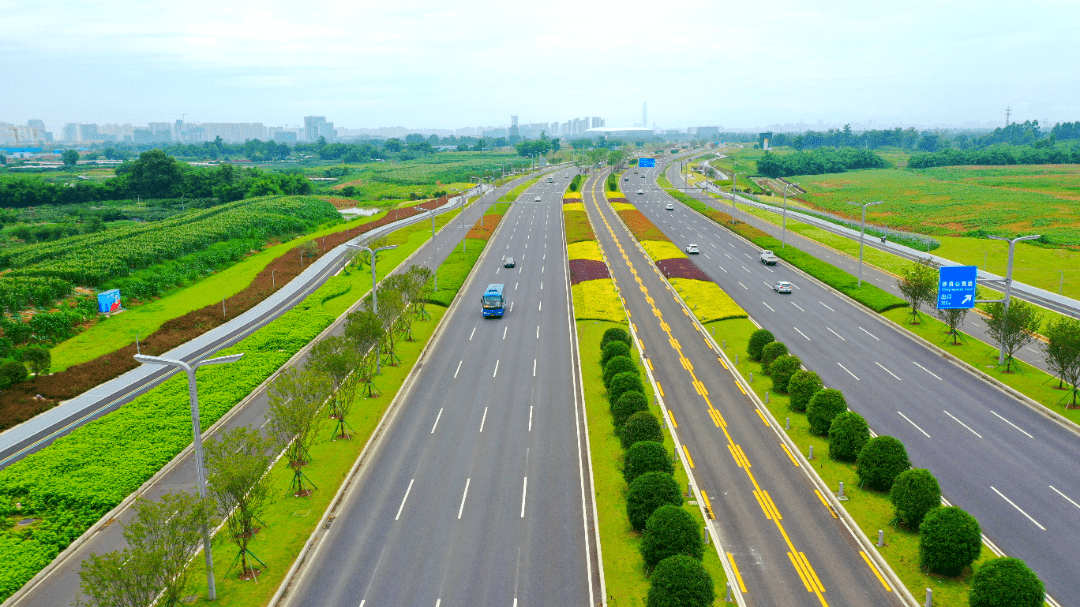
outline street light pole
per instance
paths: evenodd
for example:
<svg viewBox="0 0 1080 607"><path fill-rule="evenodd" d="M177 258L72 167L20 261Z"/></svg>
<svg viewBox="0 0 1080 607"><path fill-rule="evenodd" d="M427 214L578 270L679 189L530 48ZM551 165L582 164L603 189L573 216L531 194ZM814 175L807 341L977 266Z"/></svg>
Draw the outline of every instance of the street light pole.
<svg viewBox="0 0 1080 607"><path fill-rule="evenodd" d="M1011 298L1011 290L1013 263L1015 246L1017 242L1038 239L1042 235L1032 235L1017 237L1011 239L1004 237L990 235L988 238L996 240L1007 241L1009 245L1004 297L1002 301L1004 308L1004 314L1007 319ZM999 365L1004 363L1005 356L1003 344L999 344Z"/></svg>
<svg viewBox="0 0 1080 607"><path fill-rule="evenodd" d="M861 278L863 263L863 252L865 228L865 219L866 207L880 204L884 201L879 201L864 203L860 203L848 201L848 204L859 206L861 206L862 210L861 217L862 215L860 237L859 269L858 280L858 286L861 287Z"/></svg>
<svg viewBox="0 0 1080 607"><path fill-rule="evenodd" d="M185 361L138 354L133 357L138 361L145 364L159 364L181 369L186 372L188 379L189 395L193 432L193 438L197 477L197 488L200 499L206 499L206 476L198 404L196 377L196 368L206 365L230 363L238 360L244 355L240 353L199 361L189 365ZM204 521L202 525L203 545L207 577L209 600L216 600L216 585L214 576L211 538L208 524Z"/></svg>
<svg viewBox="0 0 1080 607"><path fill-rule="evenodd" d="M431 243L431 260L434 283L434 291L438 291L437 282L437 268L434 263L435 245L435 214L433 209L428 211L431 217L432 236Z"/></svg>
<svg viewBox="0 0 1080 607"><path fill-rule="evenodd" d="M733 171L732 176L732 187L731 196L732 210L731 214L733 227L736 223L735 215L736 211L736 201L735 186L737 178L739 173Z"/></svg>
<svg viewBox="0 0 1080 607"><path fill-rule="evenodd" d="M785 182L784 189L784 197L782 221L782 248L786 248L786 217L787 205L788 187L792 185L798 185L798 183L791 183Z"/></svg>
<svg viewBox="0 0 1080 607"><path fill-rule="evenodd" d="M399 245L391 245L374 249L365 246L345 243L346 248L358 250L364 250L369 252L372 278L372 283L373 313L377 316L378 312L377 301L376 253L385 250L395 249ZM376 375L381 374L381 364L380 343L376 343Z"/></svg>

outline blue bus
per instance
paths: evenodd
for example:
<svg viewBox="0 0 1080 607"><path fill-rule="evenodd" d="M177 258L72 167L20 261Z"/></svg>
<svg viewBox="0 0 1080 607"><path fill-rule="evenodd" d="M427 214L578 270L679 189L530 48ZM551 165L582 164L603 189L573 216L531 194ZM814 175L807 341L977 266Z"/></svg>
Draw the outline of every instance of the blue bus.
<svg viewBox="0 0 1080 607"><path fill-rule="evenodd" d="M502 317L504 313L504 284L489 284L482 297L482 311L484 317L495 316Z"/></svg>

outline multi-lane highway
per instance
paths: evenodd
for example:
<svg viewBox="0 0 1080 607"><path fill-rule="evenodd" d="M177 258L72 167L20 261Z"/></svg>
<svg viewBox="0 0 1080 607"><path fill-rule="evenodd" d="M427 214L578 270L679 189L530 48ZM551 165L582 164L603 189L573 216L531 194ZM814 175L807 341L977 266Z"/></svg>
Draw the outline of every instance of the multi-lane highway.
<svg viewBox="0 0 1080 607"><path fill-rule="evenodd" d="M579 399L561 207L567 171L562 171L551 185L543 179L510 208L451 311L366 470L346 494L329 530L320 530L316 547L292 582L285 602L292 606L467 605L588 605L601 601L583 407ZM481 317L480 297L489 282L506 285L506 315L500 319ZM502 267L505 255L517 260L514 268Z"/></svg>
<svg viewBox="0 0 1080 607"><path fill-rule="evenodd" d="M939 479L945 498L976 516L987 538L1011 556L1022 558L1040 574L1051 596L1063 604L1080 604L1080 579L1075 574L1075 566L1080 560L1080 479L1075 472L1080 450L1078 435L903 334L899 329L783 263L770 268L758 262L759 249L676 201L654 185L653 178L661 168L650 170L643 195L630 194L632 200L678 247L695 242L701 251L694 261L763 326L801 358L806 367L819 373L828 387L843 390L851 408L864 416L876 432L901 438L915 466L928 468ZM788 280L794 287L791 295L781 295L769 288L776 280ZM674 203L674 211L665 210L667 203Z"/></svg>

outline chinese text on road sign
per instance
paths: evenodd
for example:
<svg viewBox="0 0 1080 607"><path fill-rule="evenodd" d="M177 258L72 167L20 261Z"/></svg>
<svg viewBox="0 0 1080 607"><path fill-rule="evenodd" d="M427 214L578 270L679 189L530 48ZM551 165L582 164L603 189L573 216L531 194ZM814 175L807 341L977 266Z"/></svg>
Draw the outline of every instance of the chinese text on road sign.
<svg viewBox="0 0 1080 607"><path fill-rule="evenodd" d="M941 267L939 275L937 309L974 308L977 271L977 266L954 266L952 267Z"/></svg>

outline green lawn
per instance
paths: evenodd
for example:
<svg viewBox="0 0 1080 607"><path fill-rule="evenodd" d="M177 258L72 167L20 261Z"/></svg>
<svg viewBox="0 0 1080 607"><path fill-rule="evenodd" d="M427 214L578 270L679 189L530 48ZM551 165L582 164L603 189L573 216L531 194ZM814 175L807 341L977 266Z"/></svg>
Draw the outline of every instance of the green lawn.
<svg viewBox="0 0 1080 607"><path fill-rule="evenodd" d="M511 203L516 201L523 193L527 189L532 186L540 180L542 176L538 176L519 185L509 191L499 198L499 202L504 202Z"/></svg>

